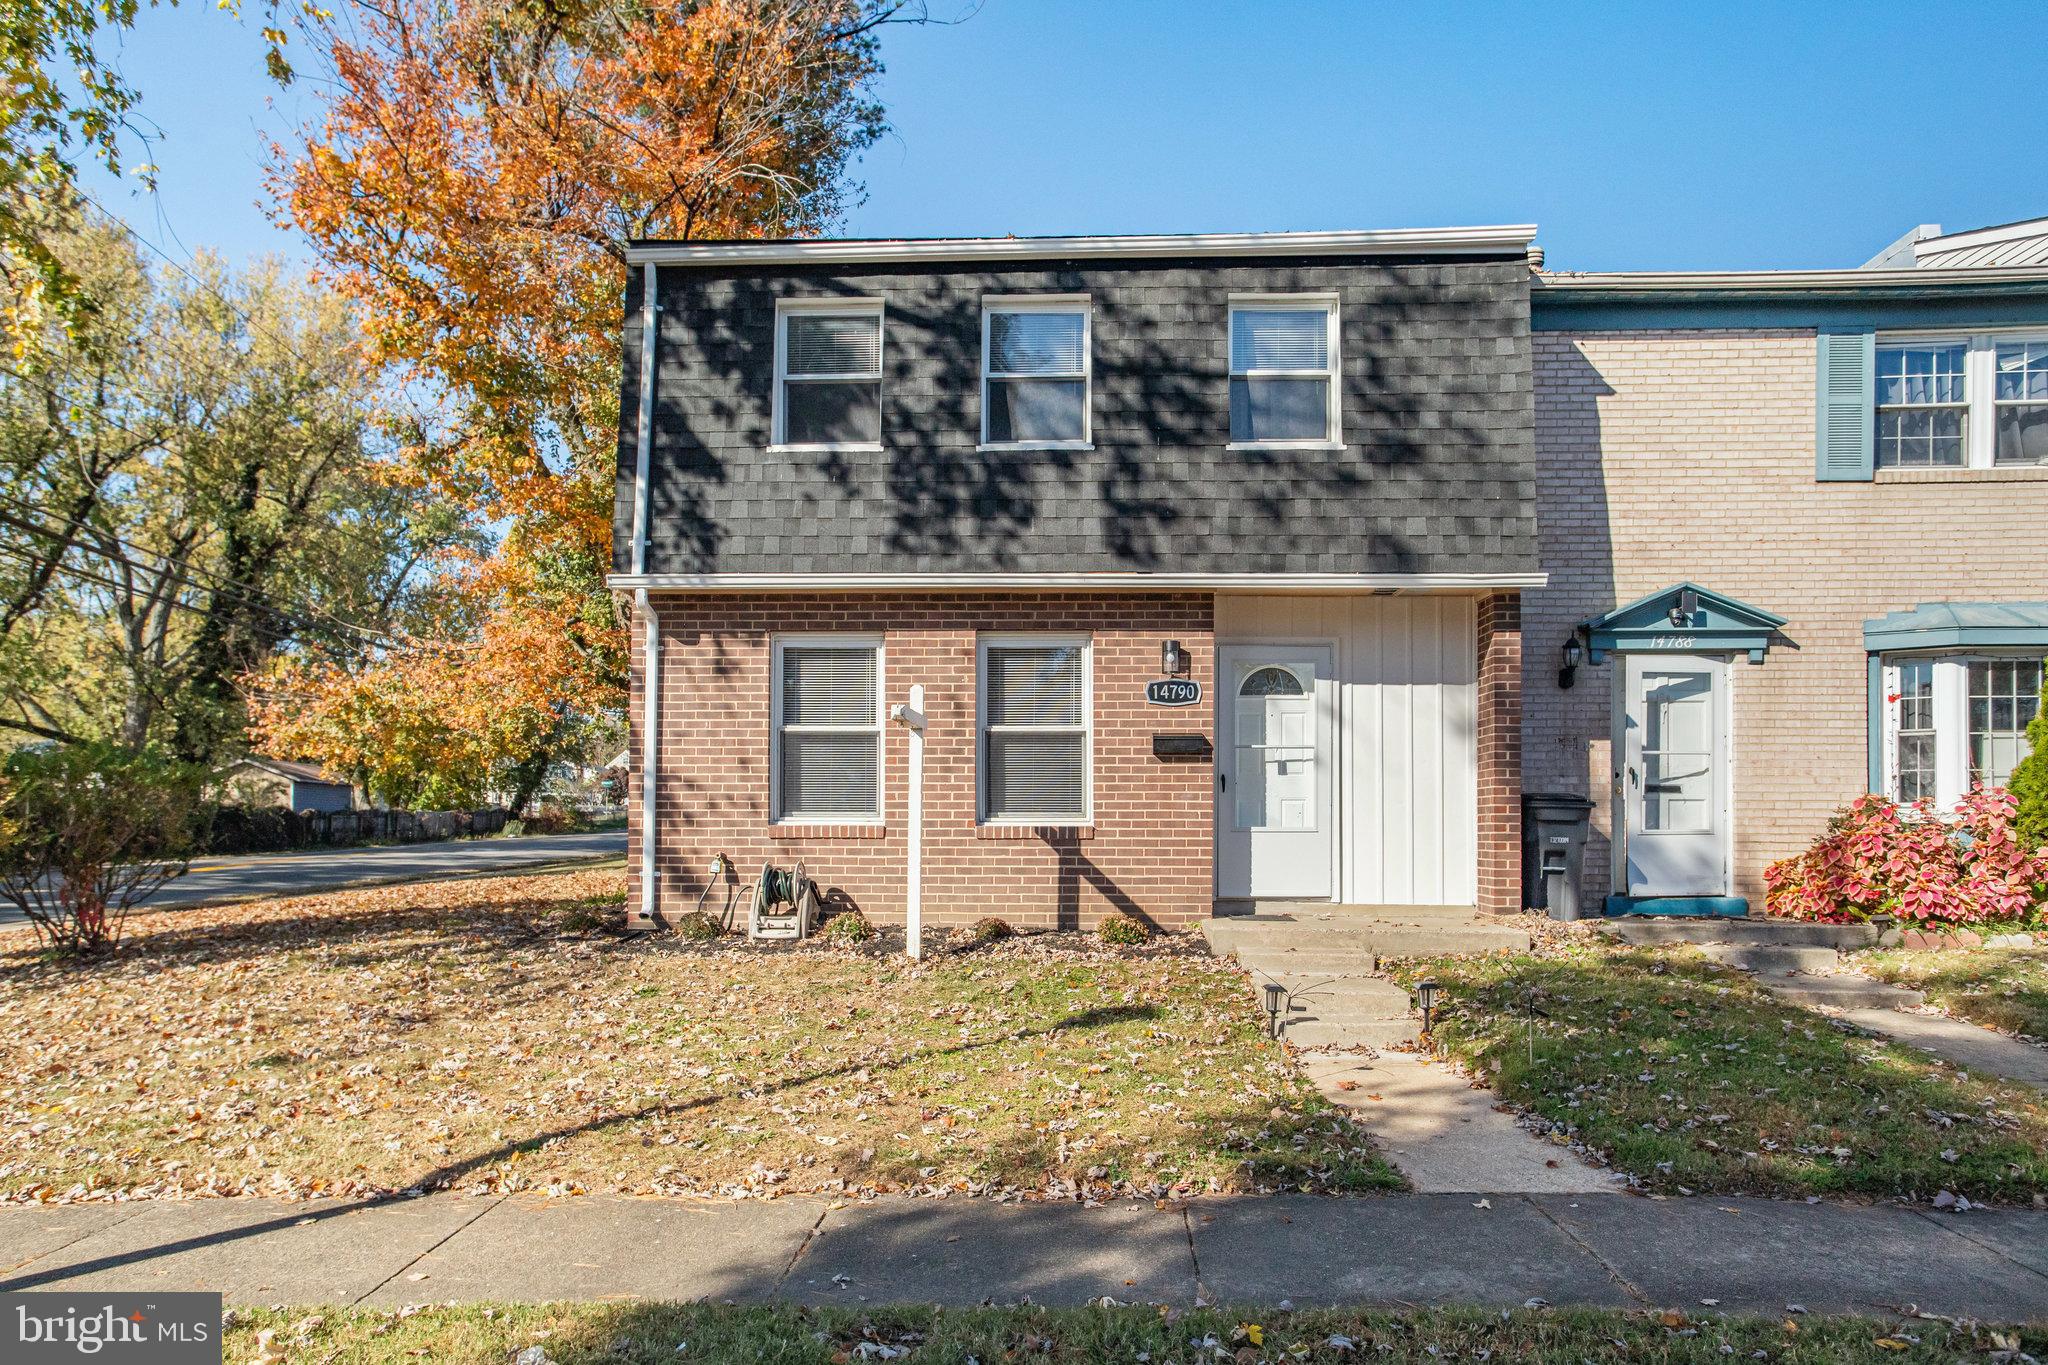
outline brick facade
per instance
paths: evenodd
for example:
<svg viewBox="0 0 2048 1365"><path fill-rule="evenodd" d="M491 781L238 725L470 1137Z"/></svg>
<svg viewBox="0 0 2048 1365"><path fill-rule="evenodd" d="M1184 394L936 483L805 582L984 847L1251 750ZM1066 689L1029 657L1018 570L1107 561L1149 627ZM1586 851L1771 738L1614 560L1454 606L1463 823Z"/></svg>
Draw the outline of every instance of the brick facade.
<svg viewBox="0 0 2048 1365"><path fill-rule="evenodd" d="M1523 734L1521 602L1517 593L1495 593L1480 600L1477 613L1478 668L1476 701L1478 825L1477 908L1483 912L1512 913L1522 908L1520 851Z"/></svg>
<svg viewBox="0 0 2048 1365"><path fill-rule="evenodd" d="M1208 706L1169 710L1144 703L1143 684L1159 676L1161 641L1178 638L1189 652L1192 677L1209 690L1213 680L1212 600L1208 594L655 595L662 639L656 909L667 918L694 908L715 854L725 854L734 872L708 901L715 910L766 861L785 867L800 859L826 892L880 921L901 921L906 883L907 736L899 726L884 728L883 826L780 826L769 819L772 639L782 633L871 633L883 636L885 702L904 701L913 682L925 686L924 913L927 926L946 927L997 914L1018 926L1088 927L1112 910L1127 911L1163 928L1185 927L1211 913L1214 768L1208 759L1160 759L1151 752L1154 732L1214 734ZM986 827L976 819L976 642L978 632L1088 633L1093 644L1093 824L1077 829ZM636 620L632 711L634 768L629 863L638 877L642 803L639 798L641 624Z"/></svg>
<svg viewBox="0 0 2048 1365"><path fill-rule="evenodd" d="M1612 831L1608 799L1615 662L1581 667L1571 692L1556 686L1561 645L1580 621L1686 579L1790 618L1764 664L1732 668L1735 891L1761 906L1763 867L1809 843L1830 813L1867 787L1868 704L1863 621L1924 602L2040 599L2048 554L2048 469L1880 471L1872 483L1815 481L1816 344L1811 330L1540 331L1535 338L1537 517L1546 588L1525 594L1525 781L1532 788L1583 792L1597 801L1584 890L1595 903L1610 890Z"/></svg>

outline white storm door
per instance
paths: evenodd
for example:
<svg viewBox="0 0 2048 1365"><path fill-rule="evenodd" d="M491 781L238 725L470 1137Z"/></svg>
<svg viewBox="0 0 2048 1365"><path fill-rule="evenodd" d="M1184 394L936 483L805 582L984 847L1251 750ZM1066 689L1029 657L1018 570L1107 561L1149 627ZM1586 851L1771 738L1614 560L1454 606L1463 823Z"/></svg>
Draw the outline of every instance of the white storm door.
<svg viewBox="0 0 2048 1365"><path fill-rule="evenodd" d="M1310 646L1227 646L1219 648L1217 723L1222 733L1218 767L1217 842L1218 894L1222 897L1327 898L1331 895L1334 812L1334 686L1330 648Z"/></svg>
<svg viewBox="0 0 2048 1365"><path fill-rule="evenodd" d="M1728 754L1727 661L1713 658L1655 654L1625 654L1620 795L1625 821L1626 893L1632 896L1720 896L1728 893Z"/></svg>

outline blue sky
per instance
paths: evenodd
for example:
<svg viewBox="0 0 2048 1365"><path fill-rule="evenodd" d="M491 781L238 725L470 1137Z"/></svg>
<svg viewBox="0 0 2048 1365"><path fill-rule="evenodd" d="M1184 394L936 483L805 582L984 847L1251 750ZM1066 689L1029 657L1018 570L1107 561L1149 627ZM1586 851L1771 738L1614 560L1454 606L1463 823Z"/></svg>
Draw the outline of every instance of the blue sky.
<svg viewBox="0 0 2048 1365"><path fill-rule="evenodd" d="M1917 222L1960 228L2048 214L2048 140L2026 131L2048 75L2048 5L1724 4L1182 4L1159 0L989 0L960 24L891 30L882 92L894 130L862 162L867 199L843 224L848 236L1319 229L1536 221L1552 267L1577 270L1854 266ZM200 1L147 13L127 42L122 66L144 93L143 111L160 129L161 195L153 201L96 177L91 192L180 259L207 245L238 259L265 250L304 255L261 211L264 139L311 111L310 91L279 92L263 74L256 30ZM930 0L935 15L961 14L968 0Z"/></svg>

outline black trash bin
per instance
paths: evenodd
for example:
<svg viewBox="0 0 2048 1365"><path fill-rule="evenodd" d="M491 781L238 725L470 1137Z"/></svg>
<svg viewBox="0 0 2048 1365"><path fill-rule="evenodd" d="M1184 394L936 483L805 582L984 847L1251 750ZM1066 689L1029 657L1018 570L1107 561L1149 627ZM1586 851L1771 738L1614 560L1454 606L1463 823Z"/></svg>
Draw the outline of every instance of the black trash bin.
<svg viewBox="0 0 2048 1365"><path fill-rule="evenodd" d="M1575 920L1582 917L1580 890L1584 848L1590 831L1591 798L1571 793L1525 793L1523 800L1523 898L1528 908L1546 910L1552 919Z"/></svg>

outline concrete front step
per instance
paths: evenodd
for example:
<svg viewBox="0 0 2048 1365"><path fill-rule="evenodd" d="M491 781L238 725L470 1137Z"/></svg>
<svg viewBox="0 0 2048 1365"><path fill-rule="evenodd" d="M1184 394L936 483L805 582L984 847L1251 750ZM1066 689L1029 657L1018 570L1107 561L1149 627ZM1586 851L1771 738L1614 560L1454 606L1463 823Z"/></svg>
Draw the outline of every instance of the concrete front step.
<svg viewBox="0 0 2048 1365"><path fill-rule="evenodd" d="M1334 922L1276 922L1247 918L1213 918L1204 922L1203 933L1213 952L1227 954L1247 949L1341 952L1388 957L1421 957L1503 950L1524 951L1531 945L1528 933L1516 927L1468 923L1447 923L1441 926L1422 927Z"/></svg>
<svg viewBox="0 0 2048 1365"><path fill-rule="evenodd" d="M1694 918L1658 916L1654 917L1620 917L1599 922L1600 931L1629 943L1646 946L1683 943L1824 948L1834 950L1852 950L1876 945L1878 932L1872 925L1841 925L1768 918Z"/></svg>
<svg viewBox="0 0 2048 1365"><path fill-rule="evenodd" d="M1272 974L1283 987L1292 1001L1309 1007L1370 1014L1374 1017L1404 1017L1409 1013L1411 997L1408 991L1385 978L1369 977L1334 978L1322 975Z"/></svg>
<svg viewBox="0 0 2048 1365"><path fill-rule="evenodd" d="M1831 973L1841 966L1841 954L1832 947L1818 947L1706 943L1698 946L1702 955L1736 969L1763 975L1785 975L1795 973Z"/></svg>
<svg viewBox="0 0 2048 1365"><path fill-rule="evenodd" d="M1284 1037L1297 1048L1306 1049L1369 1047L1379 1049L1390 1049L1413 1043L1420 1038L1420 1023L1414 1020L1379 1020L1344 1022L1332 1022L1303 1017L1286 1025Z"/></svg>
<svg viewBox="0 0 2048 1365"><path fill-rule="evenodd" d="M1896 1010L1923 1004L1925 998L1922 992L1879 982L1853 972L1837 975L1760 976L1760 981L1781 997L1803 1005L1849 1010L1871 1008Z"/></svg>

